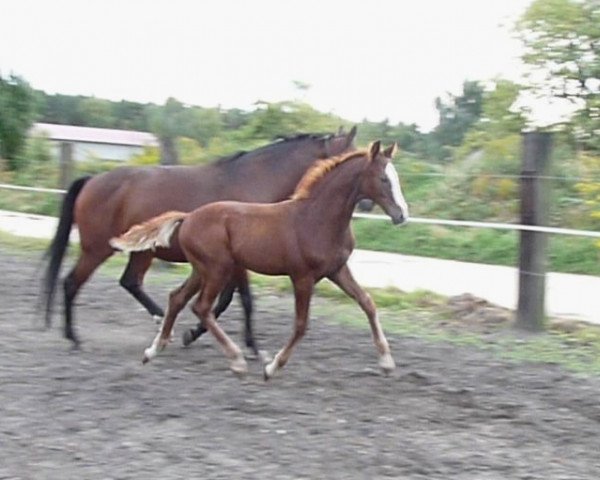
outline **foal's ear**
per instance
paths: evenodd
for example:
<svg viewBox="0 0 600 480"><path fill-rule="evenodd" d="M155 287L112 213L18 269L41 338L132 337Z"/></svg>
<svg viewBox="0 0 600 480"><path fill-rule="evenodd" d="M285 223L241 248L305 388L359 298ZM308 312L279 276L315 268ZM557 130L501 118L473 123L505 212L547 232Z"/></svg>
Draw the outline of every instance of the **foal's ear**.
<svg viewBox="0 0 600 480"><path fill-rule="evenodd" d="M394 142L393 144L388 147L383 151L383 155L386 157L391 159L397 152L398 148L397 143Z"/></svg>
<svg viewBox="0 0 600 480"><path fill-rule="evenodd" d="M378 140L374 142L372 142L369 146L369 155L371 160L372 160L379 154L381 146L381 142L382 141Z"/></svg>

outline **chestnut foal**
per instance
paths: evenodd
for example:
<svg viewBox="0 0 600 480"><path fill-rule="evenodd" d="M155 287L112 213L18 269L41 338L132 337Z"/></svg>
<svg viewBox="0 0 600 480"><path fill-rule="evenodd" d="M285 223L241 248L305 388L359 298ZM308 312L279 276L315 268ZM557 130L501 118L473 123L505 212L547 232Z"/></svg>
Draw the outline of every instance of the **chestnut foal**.
<svg viewBox="0 0 600 480"><path fill-rule="evenodd" d="M369 295L357 284L346 263L355 245L350 224L355 204L363 198L370 198L390 216L394 224L403 224L408 218L408 210L396 171L391 162L396 144L382 151L378 141L371 144L369 148L319 161L304 175L290 199L274 204L258 204L234 202L217 202L202 207L190 213L170 212L135 227L120 237L111 240L111 246L128 252L169 245L172 234L176 236L179 244L193 268L191 275L182 285L170 294L168 309L161 330L144 353L143 362L147 362L167 345L176 316L197 291L201 291L192 308L208 330L213 334L231 362L230 367L235 373L244 374L248 369L241 350L218 325L211 308L217 296L228 283L249 270L268 275L288 275L292 280L295 297L295 321L293 334L289 341L264 368L265 379L269 379L286 364L295 345L305 335L308 319L309 305L315 283L326 277L359 303L368 318L379 359L379 365L386 373L396 368L388 344L378 319L375 306Z"/></svg>

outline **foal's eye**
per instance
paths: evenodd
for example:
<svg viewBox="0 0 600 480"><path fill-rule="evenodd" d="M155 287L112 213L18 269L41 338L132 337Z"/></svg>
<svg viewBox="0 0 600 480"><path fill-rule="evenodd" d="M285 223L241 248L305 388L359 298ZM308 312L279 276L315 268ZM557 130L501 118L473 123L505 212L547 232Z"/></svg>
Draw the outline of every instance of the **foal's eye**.
<svg viewBox="0 0 600 480"><path fill-rule="evenodd" d="M388 183L390 182L389 178L385 175L381 177L381 181L384 183Z"/></svg>

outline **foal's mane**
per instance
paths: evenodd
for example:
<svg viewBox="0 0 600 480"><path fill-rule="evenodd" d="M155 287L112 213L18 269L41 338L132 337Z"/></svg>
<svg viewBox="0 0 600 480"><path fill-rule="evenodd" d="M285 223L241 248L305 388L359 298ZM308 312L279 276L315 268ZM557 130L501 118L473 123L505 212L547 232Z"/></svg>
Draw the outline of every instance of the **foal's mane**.
<svg viewBox="0 0 600 480"><path fill-rule="evenodd" d="M343 163L358 157L365 156L370 159L370 155L368 150L358 150L353 152L324 159L317 162L306 172L297 185L295 190L290 199L293 200L297 200L309 198L311 191L316 184L331 171Z"/></svg>

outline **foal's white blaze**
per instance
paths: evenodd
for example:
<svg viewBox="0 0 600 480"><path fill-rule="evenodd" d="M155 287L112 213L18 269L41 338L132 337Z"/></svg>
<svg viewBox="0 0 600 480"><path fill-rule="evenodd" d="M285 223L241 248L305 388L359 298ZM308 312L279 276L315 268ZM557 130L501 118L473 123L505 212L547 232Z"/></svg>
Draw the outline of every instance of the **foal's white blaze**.
<svg viewBox="0 0 600 480"><path fill-rule="evenodd" d="M392 192L393 197L396 204L402 209L405 219L408 219L409 214L408 210L408 206L406 201L403 195L398 175L395 168L390 161L385 168L385 173L390 181Z"/></svg>

